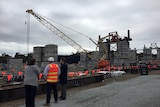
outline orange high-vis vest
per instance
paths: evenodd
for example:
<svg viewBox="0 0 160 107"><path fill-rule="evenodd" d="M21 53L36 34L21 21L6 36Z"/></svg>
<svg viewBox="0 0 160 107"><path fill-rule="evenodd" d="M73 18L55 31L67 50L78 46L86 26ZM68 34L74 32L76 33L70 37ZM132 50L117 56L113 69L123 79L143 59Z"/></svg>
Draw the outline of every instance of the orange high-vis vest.
<svg viewBox="0 0 160 107"><path fill-rule="evenodd" d="M47 77L47 82L55 83L58 82L58 65L56 64L49 64L50 69L49 69Z"/></svg>

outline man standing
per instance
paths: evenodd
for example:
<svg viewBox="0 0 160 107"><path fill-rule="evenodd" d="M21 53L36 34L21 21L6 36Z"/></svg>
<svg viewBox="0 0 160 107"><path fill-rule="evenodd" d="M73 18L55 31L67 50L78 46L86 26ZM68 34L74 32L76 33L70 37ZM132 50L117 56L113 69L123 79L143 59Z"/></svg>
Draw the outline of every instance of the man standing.
<svg viewBox="0 0 160 107"><path fill-rule="evenodd" d="M65 64L65 60L63 57L61 60L60 58L61 65L60 70L61 68L61 73L59 77L60 81L59 81L61 85L61 95L60 98L59 96L60 100L65 100L66 98L66 90L67 78L68 72L67 74L68 70L68 67L66 63Z"/></svg>
<svg viewBox="0 0 160 107"><path fill-rule="evenodd" d="M46 104L45 102L44 106L50 106L51 92L52 89L54 92L54 99L56 104L58 100L58 97L57 86L59 71L59 66L56 64L52 62L54 62L54 58L53 57L49 57L48 59L49 63L45 68L43 73L46 78L47 83L46 84L47 88L46 93Z"/></svg>
<svg viewBox="0 0 160 107"><path fill-rule="evenodd" d="M140 74L143 75L148 75L148 70L147 65L143 62L141 62L140 65Z"/></svg>

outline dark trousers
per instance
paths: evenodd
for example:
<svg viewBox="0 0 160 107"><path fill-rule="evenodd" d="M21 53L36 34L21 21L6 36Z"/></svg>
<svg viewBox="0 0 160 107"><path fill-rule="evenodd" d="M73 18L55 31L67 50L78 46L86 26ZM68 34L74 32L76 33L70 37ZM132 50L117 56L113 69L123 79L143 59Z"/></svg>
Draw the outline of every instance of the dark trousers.
<svg viewBox="0 0 160 107"><path fill-rule="evenodd" d="M25 86L25 99L26 107L35 107L35 103L34 105L36 93L37 87L36 86L26 85Z"/></svg>
<svg viewBox="0 0 160 107"><path fill-rule="evenodd" d="M66 98L66 84L61 84L61 96L62 98Z"/></svg>
<svg viewBox="0 0 160 107"><path fill-rule="evenodd" d="M54 93L53 91L54 95L54 100L57 101L58 99L57 85L57 83L51 83L47 82L46 86L47 85L46 95L47 95L46 99L46 103L50 103L51 96L51 92L53 89Z"/></svg>

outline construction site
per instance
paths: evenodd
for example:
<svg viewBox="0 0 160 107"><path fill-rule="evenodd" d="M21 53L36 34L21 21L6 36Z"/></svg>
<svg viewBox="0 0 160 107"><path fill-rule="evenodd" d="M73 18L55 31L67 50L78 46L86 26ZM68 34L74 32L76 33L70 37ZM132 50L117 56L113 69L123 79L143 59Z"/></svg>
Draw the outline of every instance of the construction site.
<svg viewBox="0 0 160 107"><path fill-rule="evenodd" d="M158 47L156 43L151 43L151 46L149 47L144 46L141 53L138 53L138 50L136 48L132 50L130 47L130 43L132 40L132 31L128 30L126 32L126 36L119 34L118 31L110 32L104 36L98 35L97 38L98 38L96 42L90 38L91 41L96 45L97 49L94 51L90 51L86 50L80 45L48 21L42 16L36 13L32 10L27 10L27 15L31 15L43 25L72 47L77 50L77 53L79 53L80 60L76 64L74 63L68 64L69 69L68 72L68 81L67 88L89 85L89 84L98 83L102 84L101 82L109 80L115 80L115 78L121 78L121 79L127 75L142 75L140 68L140 64L145 64L149 72L159 72L160 66L160 47ZM0 70L0 102L4 102L24 98L24 87L23 83L24 75L24 70L27 63L23 63L23 59L14 59L10 58L6 64L7 68L6 70ZM36 63L41 71L40 76L38 94L44 94L46 90L45 87L45 83L43 80L43 72L44 68L48 63L47 59L50 57L54 57L55 63L60 64L59 60L58 49L58 44L47 44L44 46L39 46L33 47L33 58L36 59Z"/></svg>

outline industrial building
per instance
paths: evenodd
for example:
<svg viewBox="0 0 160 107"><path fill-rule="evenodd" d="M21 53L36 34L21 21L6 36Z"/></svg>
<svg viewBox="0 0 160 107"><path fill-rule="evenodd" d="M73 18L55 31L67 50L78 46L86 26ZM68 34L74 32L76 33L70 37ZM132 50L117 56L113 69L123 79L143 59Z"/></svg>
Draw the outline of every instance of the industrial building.
<svg viewBox="0 0 160 107"><path fill-rule="evenodd" d="M110 60L110 64L114 66L127 66L138 65L139 61L145 62L147 64L155 64L160 65L160 48L158 48L158 45L156 48L150 47L148 48L144 46L142 56L143 54L142 58L138 59L137 49L131 50L130 48L130 44L128 40L125 40L114 43L117 45L115 45L117 49L114 51L110 51L108 56L109 56L108 60ZM50 44L43 47L39 47L41 46L34 47L33 54L33 56L36 60L39 67L44 68L44 67L47 63L47 58L51 56L55 58L55 62L59 63L58 60L58 46L53 44ZM88 53L82 52L80 52L80 59L77 65L76 66L71 64L70 66L69 64L70 69L71 67L75 68L92 69L96 67L97 66L97 62L103 54L103 49L100 48L99 51L93 51ZM153 49L157 52L154 56L152 52ZM106 44L108 43L106 42L104 42L104 43L107 49L108 48ZM87 54L91 55L89 59ZM112 48L111 46L110 48Z"/></svg>
<svg viewBox="0 0 160 107"><path fill-rule="evenodd" d="M131 50L130 47L129 41L131 40L129 36L127 37L130 39L124 39L119 41L113 42L112 43L116 44L117 48L116 46L117 50L115 51L111 51L111 40L108 41L106 38L107 41L102 42L104 46L104 47L100 45L98 51L86 52L80 52L80 60L77 67L82 68L91 68L91 69L96 67L97 65L97 61L101 59L105 54L104 49L106 49L105 51L107 51L107 54L104 59L105 59L109 60L111 65L116 65L118 66L127 65L127 66L131 64L132 63L136 63L137 61L136 50ZM33 48L33 57L36 59L38 66L43 68L46 65L48 57L52 56L53 57L55 58L55 62L58 62L58 46L53 44L50 44L43 47L38 46Z"/></svg>
<svg viewBox="0 0 160 107"><path fill-rule="evenodd" d="M39 47L41 46L34 47L33 52L33 58L35 58L37 62L37 65L40 67L44 68L44 67L48 62L48 57L54 57L55 62L59 61L58 60L58 46L53 44L50 44L46 45L43 47Z"/></svg>
<svg viewBox="0 0 160 107"><path fill-rule="evenodd" d="M143 54L142 61L148 64L156 64L160 66L160 49L157 45L156 43L151 43L151 46L147 48L145 45L143 49Z"/></svg>

